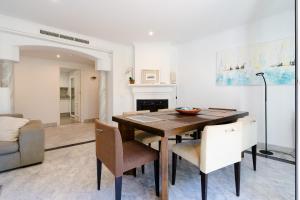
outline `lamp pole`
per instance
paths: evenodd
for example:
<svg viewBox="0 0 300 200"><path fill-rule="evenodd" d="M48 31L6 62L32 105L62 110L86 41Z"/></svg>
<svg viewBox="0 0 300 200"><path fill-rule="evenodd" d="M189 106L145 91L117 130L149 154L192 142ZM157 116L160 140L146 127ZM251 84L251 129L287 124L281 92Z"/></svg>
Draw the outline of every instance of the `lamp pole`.
<svg viewBox="0 0 300 200"><path fill-rule="evenodd" d="M272 155L274 154L270 151L268 151L267 142L267 86L266 81L264 75L264 74L262 71L261 73L257 73L256 76L261 76L263 78L265 89L265 148L264 150L260 150L260 154L261 153L265 155Z"/></svg>

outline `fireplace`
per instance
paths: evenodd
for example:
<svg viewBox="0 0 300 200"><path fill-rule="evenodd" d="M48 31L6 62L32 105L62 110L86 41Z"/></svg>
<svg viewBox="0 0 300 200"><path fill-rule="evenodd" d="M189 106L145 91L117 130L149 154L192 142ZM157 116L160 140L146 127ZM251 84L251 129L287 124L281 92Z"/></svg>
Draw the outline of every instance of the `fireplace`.
<svg viewBox="0 0 300 200"><path fill-rule="evenodd" d="M144 84L132 84L128 86L132 89L133 99L133 109L138 110L144 110L144 109L148 110L155 111L158 109L172 109L176 107L176 85L170 84L159 84L155 85L155 84L150 85Z"/></svg>
<svg viewBox="0 0 300 200"><path fill-rule="evenodd" d="M159 110L157 109L167 109L168 107L168 99L137 99L136 101L137 108L136 106L137 111L142 110L150 110L150 112L155 112Z"/></svg>

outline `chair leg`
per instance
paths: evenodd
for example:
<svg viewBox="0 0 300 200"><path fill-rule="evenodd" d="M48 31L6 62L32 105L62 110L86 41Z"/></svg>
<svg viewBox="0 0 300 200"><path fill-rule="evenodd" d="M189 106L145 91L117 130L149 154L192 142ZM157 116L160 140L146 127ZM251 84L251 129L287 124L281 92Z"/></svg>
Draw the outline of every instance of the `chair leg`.
<svg viewBox="0 0 300 200"><path fill-rule="evenodd" d="M160 188L159 181L159 160L160 159L154 161L154 168L155 182L155 186L156 196L159 197Z"/></svg>
<svg viewBox="0 0 300 200"><path fill-rule="evenodd" d="M207 200L207 190L208 178L208 174L206 174L202 172L201 173L201 186L202 200Z"/></svg>
<svg viewBox="0 0 300 200"><path fill-rule="evenodd" d="M102 167L102 163L98 158L97 161L97 189L100 190L101 178Z"/></svg>
<svg viewBox="0 0 300 200"><path fill-rule="evenodd" d="M121 200L122 188L122 176L118 177L115 177L115 200Z"/></svg>
<svg viewBox="0 0 300 200"><path fill-rule="evenodd" d="M143 165L141 166L142 172L143 175L145 172L145 166Z"/></svg>
<svg viewBox="0 0 300 200"><path fill-rule="evenodd" d="M197 138L197 132L195 131L192 136L193 136L193 139L196 140Z"/></svg>
<svg viewBox="0 0 300 200"><path fill-rule="evenodd" d="M257 145L253 145L255 146L252 146L252 152L253 166L255 172L256 170L256 163L257 149Z"/></svg>
<svg viewBox="0 0 300 200"><path fill-rule="evenodd" d="M160 153L161 150L161 141L159 141L158 144L158 149Z"/></svg>
<svg viewBox="0 0 300 200"><path fill-rule="evenodd" d="M133 170L132 168L133 172L133 176L136 177L137 175L137 171L135 167Z"/></svg>
<svg viewBox="0 0 300 200"><path fill-rule="evenodd" d="M201 139L201 129L197 129L197 138L200 139Z"/></svg>
<svg viewBox="0 0 300 200"><path fill-rule="evenodd" d="M172 153L172 185L175 185L176 178L176 174L177 160L177 155L174 153Z"/></svg>
<svg viewBox="0 0 300 200"><path fill-rule="evenodd" d="M176 135L176 144L179 143L183 142L182 141L182 136L178 135Z"/></svg>
<svg viewBox="0 0 300 200"><path fill-rule="evenodd" d="M182 143L182 136L178 135L176 135L176 145L178 143ZM182 160L181 156L179 156L179 159Z"/></svg>
<svg viewBox="0 0 300 200"><path fill-rule="evenodd" d="M238 162L234 164L235 180L236 192L236 196L239 196L240 194L240 173L241 167L240 162Z"/></svg>

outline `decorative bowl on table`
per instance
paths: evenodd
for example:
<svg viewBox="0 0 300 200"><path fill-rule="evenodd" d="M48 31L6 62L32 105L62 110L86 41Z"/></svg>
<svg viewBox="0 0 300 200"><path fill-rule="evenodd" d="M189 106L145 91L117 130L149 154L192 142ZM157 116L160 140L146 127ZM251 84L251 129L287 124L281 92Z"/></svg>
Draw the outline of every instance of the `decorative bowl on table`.
<svg viewBox="0 0 300 200"><path fill-rule="evenodd" d="M197 115L201 110L200 108L186 107L179 107L175 109L178 113L188 115Z"/></svg>

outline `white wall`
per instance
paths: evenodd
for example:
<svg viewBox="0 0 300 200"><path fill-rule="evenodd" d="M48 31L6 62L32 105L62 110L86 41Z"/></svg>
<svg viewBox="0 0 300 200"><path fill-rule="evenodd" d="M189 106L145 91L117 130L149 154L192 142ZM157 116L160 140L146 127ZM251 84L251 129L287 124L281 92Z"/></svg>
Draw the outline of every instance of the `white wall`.
<svg viewBox="0 0 300 200"><path fill-rule="evenodd" d="M216 86L216 53L221 50L234 47L261 42L270 41L289 37L294 35L294 13L292 11L283 13L258 21L258 22L234 28L230 30L186 43L178 45L179 64L178 73L178 101L180 105L186 105L204 107L225 107L248 111L257 118L259 131L259 142L264 142L264 90L262 86ZM294 148L295 144L294 131L294 86L290 85L278 85L276 86L269 86L268 97L268 125L269 133L268 142L271 144L284 147Z"/></svg>
<svg viewBox="0 0 300 200"><path fill-rule="evenodd" d="M94 70L93 66L87 70L82 70L81 73L81 114L82 120L98 118L99 116L99 79L98 72ZM90 78L94 76L98 78L96 79L92 79Z"/></svg>
<svg viewBox="0 0 300 200"><path fill-rule="evenodd" d="M134 43L134 49L135 55L134 53L135 61L135 75L136 83L139 84L141 83L141 71L144 69L151 69L160 70L160 82L162 82L168 84L170 83L170 72L173 72L176 67L174 63L176 53L176 49L172 44L168 43L161 43L157 42L155 43Z"/></svg>
<svg viewBox="0 0 300 200"><path fill-rule="evenodd" d="M26 118L39 119L44 123L55 123L59 124L59 113L60 89L59 91L60 83L60 67L66 68L79 69L81 72L81 92L82 96L81 103L81 108L82 120L96 118L98 117L98 80L93 80L89 78L92 76L98 76L94 66L86 66L86 65L62 61L22 56L19 63L15 64L14 74L15 72L15 111L18 113L22 113Z"/></svg>
<svg viewBox="0 0 300 200"><path fill-rule="evenodd" d="M21 63L15 64L14 74L15 72L15 112L24 114L24 117L33 119L37 119L42 120L43 123L58 123L59 121L59 78L59 67L58 63L49 61L45 62L45 59L36 59L21 57L20 62Z"/></svg>

